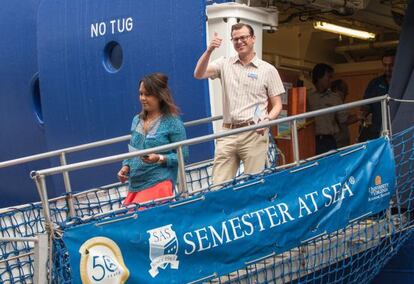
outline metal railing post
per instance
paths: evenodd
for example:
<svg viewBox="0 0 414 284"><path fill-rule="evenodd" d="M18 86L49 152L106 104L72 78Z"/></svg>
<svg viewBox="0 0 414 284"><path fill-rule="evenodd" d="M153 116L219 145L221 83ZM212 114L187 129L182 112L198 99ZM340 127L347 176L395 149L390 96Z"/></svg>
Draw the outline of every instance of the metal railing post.
<svg viewBox="0 0 414 284"><path fill-rule="evenodd" d="M70 179L69 174L67 171L63 171L62 173L64 181L64 183L66 194L66 201L68 205L69 212L69 216L73 218L73 217L77 216L76 215L73 202L73 197L71 187ZM63 166L67 165L66 159L65 152L61 152L63 153L60 153L60 164Z"/></svg>
<svg viewBox="0 0 414 284"><path fill-rule="evenodd" d="M36 185L38 191L40 196L44 214L44 216L46 224L51 224L50 210L48 200L48 196L46 188L45 177L44 175L36 175L32 178L34 178Z"/></svg>
<svg viewBox="0 0 414 284"><path fill-rule="evenodd" d="M389 116L387 104L387 98L381 100L381 109L382 127L382 136L387 136L389 135L388 120L389 120L388 117Z"/></svg>
<svg viewBox="0 0 414 284"><path fill-rule="evenodd" d="M299 148L298 136L297 129L297 121L295 118L291 123L291 133L293 152L294 161L297 165L298 164L300 163Z"/></svg>
<svg viewBox="0 0 414 284"><path fill-rule="evenodd" d="M47 190L45 180L45 176L36 174L37 173L32 173L32 177L35 181L41 200L45 221L45 225L48 239L48 243L46 251L48 253L47 262L52 263L52 253L54 230L54 226L51 219L50 209L49 204ZM51 277L52 269L50 268L48 272L48 279L47 283L51 283Z"/></svg>
<svg viewBox="0 0 414 284"><path fill-rule="evenodd" d="M182 146L179 146L177 149L178 170L178 178L179 184L178 186L179 194L185 193L186 194L188 193L188 189L186 179L185 167L185 163L184 159Z"/></svg>
<svg viewBox="0 0 414 284"><path fill-rule="evenodd" d="M47 274L48 250L48 235L44 233L37 235L37 241L34 248L34 283L36 284L40 284L47 283L47 278L48 278Z"/></svg>

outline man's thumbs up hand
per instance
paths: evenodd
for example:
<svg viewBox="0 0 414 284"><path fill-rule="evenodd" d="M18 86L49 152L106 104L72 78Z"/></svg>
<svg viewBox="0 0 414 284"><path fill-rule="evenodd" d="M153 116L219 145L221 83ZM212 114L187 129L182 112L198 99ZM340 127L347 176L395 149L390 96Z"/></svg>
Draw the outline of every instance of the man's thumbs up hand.
<svg viewBox="0 0 414 284"><path fill-rule="evenodd" d="M222 38L220 37L219 36L217 32L214 32L214 36L212 41L211 41L209 46L208 47L208 51L212 52L215 49L220 47L221 46Z"/></svg>

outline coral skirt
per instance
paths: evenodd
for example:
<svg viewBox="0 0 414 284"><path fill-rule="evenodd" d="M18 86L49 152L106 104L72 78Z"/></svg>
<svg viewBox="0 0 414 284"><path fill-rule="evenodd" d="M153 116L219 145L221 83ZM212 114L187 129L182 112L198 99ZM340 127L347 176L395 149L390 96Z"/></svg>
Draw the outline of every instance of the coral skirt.
<svg viewBox="0 0 414 284"><path fill-rule="evenodd" d="M123 203L124 207L125 205L134 204L138 204L153 200L162 198L171 197L173 196L173 185L170 179L156 184L153 186L137 192L129 192L125 199Z"/></svg>

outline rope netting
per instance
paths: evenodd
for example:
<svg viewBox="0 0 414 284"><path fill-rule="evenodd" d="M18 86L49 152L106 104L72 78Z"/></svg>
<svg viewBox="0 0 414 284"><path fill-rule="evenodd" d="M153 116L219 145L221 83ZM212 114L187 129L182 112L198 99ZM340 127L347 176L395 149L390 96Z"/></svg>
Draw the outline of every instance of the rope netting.
<svg viewBox="0 0 414 284"><path fill-rule="evenodd" d="M368 283L399 249L412 232L414 211L412 206L414 195L413 184L414 156L414 126L392 137L396 163L397 183L396 194L389 209L379 214L352 223L347 227L330 234L308 241L300 246L249 265L238 271L212 279L207 283ZM55 226L55 238L53 243L52 276L52 283L72 283L69 262L69 257L60 233L64 228L103 219L108 219L131 212L131 207L123 208L121 204L127 192L127 186L119 184L115 184L75 194L72 197L76 217L70 217L66 196L49 201L51 219ZM33 283L34 259L33 242L0 241L0 283ZM27 237L46 232L46 228L41 203L36 203L13 208L0 212L0 237ZM189 192L199 194L210 190L212 161L208 161L186 167L186 175ZM269 171L274 171L277 163L278 153L274 143L270 143L269 154ZM175 200L187 198L186 194L175 195ZM144 206L157 206L156 201ZM240 177L233 182L235 183L244 181Z"/></svg>

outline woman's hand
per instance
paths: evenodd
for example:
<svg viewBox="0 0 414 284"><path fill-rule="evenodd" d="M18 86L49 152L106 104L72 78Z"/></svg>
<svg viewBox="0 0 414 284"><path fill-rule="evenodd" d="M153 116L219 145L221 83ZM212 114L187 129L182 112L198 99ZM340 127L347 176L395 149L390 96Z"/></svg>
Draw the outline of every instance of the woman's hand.
<svg viewBox="0 0 414 284"><path fill-rule="evenodd" d="M118 173L117 176L120 182L123 183L128 180L129 168L129 166L126 166L126 165L122 167Z"/></svg>
<svg viewBox="0 0 414 284"><path fill-rule="evenodd" d="M149 155L145 155L140 158L146 163L153 164L158 162L160 158L160 155L158 154L147 154Z"/></svg>

